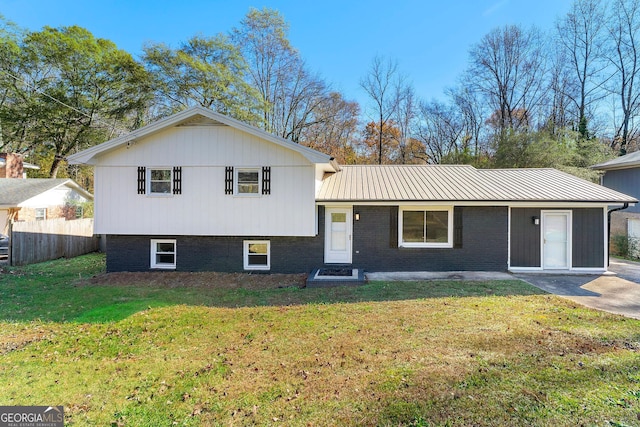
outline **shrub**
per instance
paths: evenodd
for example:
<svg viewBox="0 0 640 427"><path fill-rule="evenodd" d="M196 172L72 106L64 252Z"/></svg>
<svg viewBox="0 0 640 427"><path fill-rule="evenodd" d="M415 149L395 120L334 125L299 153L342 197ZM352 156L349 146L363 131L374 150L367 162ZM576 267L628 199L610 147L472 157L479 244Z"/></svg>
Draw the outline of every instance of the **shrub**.
<svg viewBox="0 0 640 427"><path fill-rule="evenodd" d="M618 234L611 237L612 243L612 255L614 255L625 258L629 256L629 241L628 236L624 235Z"/></svg>

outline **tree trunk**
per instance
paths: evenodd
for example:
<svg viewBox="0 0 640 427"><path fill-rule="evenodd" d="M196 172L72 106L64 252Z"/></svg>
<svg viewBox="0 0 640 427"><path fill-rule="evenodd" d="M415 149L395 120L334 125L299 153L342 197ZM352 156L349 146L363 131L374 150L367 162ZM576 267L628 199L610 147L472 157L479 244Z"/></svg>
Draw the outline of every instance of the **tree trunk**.
<svg viewBox="0 0 640 427"><path fill-rule="evenodd" d="M59 170L61 161L62 159L55 155L50 169L49 176L51 178L56 178Z"/></svg>

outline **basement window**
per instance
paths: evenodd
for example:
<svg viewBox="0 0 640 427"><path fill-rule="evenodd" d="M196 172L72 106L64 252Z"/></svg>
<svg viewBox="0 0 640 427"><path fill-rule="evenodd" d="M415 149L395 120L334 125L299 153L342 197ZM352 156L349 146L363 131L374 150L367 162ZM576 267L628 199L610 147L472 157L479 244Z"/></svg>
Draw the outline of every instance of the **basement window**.
<svg viewBox="0 0 640 427"><path fill-rule="evenodd" d="M153 269L176 269L176 239L151 239L151 252L150 256L151 260L150 267Z"/></svg>
<svg viewBox="0 0 640 427"><path fill-rule="evenodd" d="M270 241L248 241L244 241L244 270L270 270Z"/></svg>

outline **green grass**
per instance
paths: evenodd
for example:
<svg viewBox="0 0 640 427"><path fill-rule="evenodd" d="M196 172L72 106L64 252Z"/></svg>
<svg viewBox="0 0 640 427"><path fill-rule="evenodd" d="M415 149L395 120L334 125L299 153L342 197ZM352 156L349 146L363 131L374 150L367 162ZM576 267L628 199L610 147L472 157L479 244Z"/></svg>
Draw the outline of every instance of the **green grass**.
<svg viewBox="0 0 640 427"><path fill-rule="evenodd" d="M65 405L66 425L162 426L177 425L261 425L516 426L577 425L630 426L639 424L640 402L640 321L582 308L571 302L541 292L520 281L371 283L365 286L323 289L219 289L209 287L159 286L141 281L125 286L109 286L109 275L91 285L86 279L104 270L104 260L99 254L17 268L0 273L0 405Z"/></svg>

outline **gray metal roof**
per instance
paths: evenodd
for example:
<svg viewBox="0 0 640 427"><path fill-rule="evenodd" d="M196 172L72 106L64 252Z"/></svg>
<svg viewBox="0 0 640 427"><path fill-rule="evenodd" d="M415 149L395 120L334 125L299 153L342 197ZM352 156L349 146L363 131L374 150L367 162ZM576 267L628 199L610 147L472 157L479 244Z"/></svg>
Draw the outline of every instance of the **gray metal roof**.
<svg viewBox="0 0 640 427"><path fill-rule="evenodd" d="M564 202L637 203L635 198L587 181L554 169L514 169L480 170L468 165L362 165L358 166L342 166L339 172L325 175L317 200L321 202L342 201L471 201L511 202L509 201Z"/></svg>
<svg viewBox="0 0 640 427"><path fill-rule="evenodd" d="M23 179L17 178L0 178L0 206L16 206L25 201L47 191L63 185L68 186L77 191L85 197L89 199L93 199L92 195L84 190L76 183L72 180L67 178L54 179L40 178L42 179L34 178Z"/></svg>
<svg viewBox="0 0 640 427"><path fill-rule="evenodd" d="M592 169L603 170L622 169L640 166L640 151L636 151L616 158L603 163L597 164L591 167Z"/></svg>

